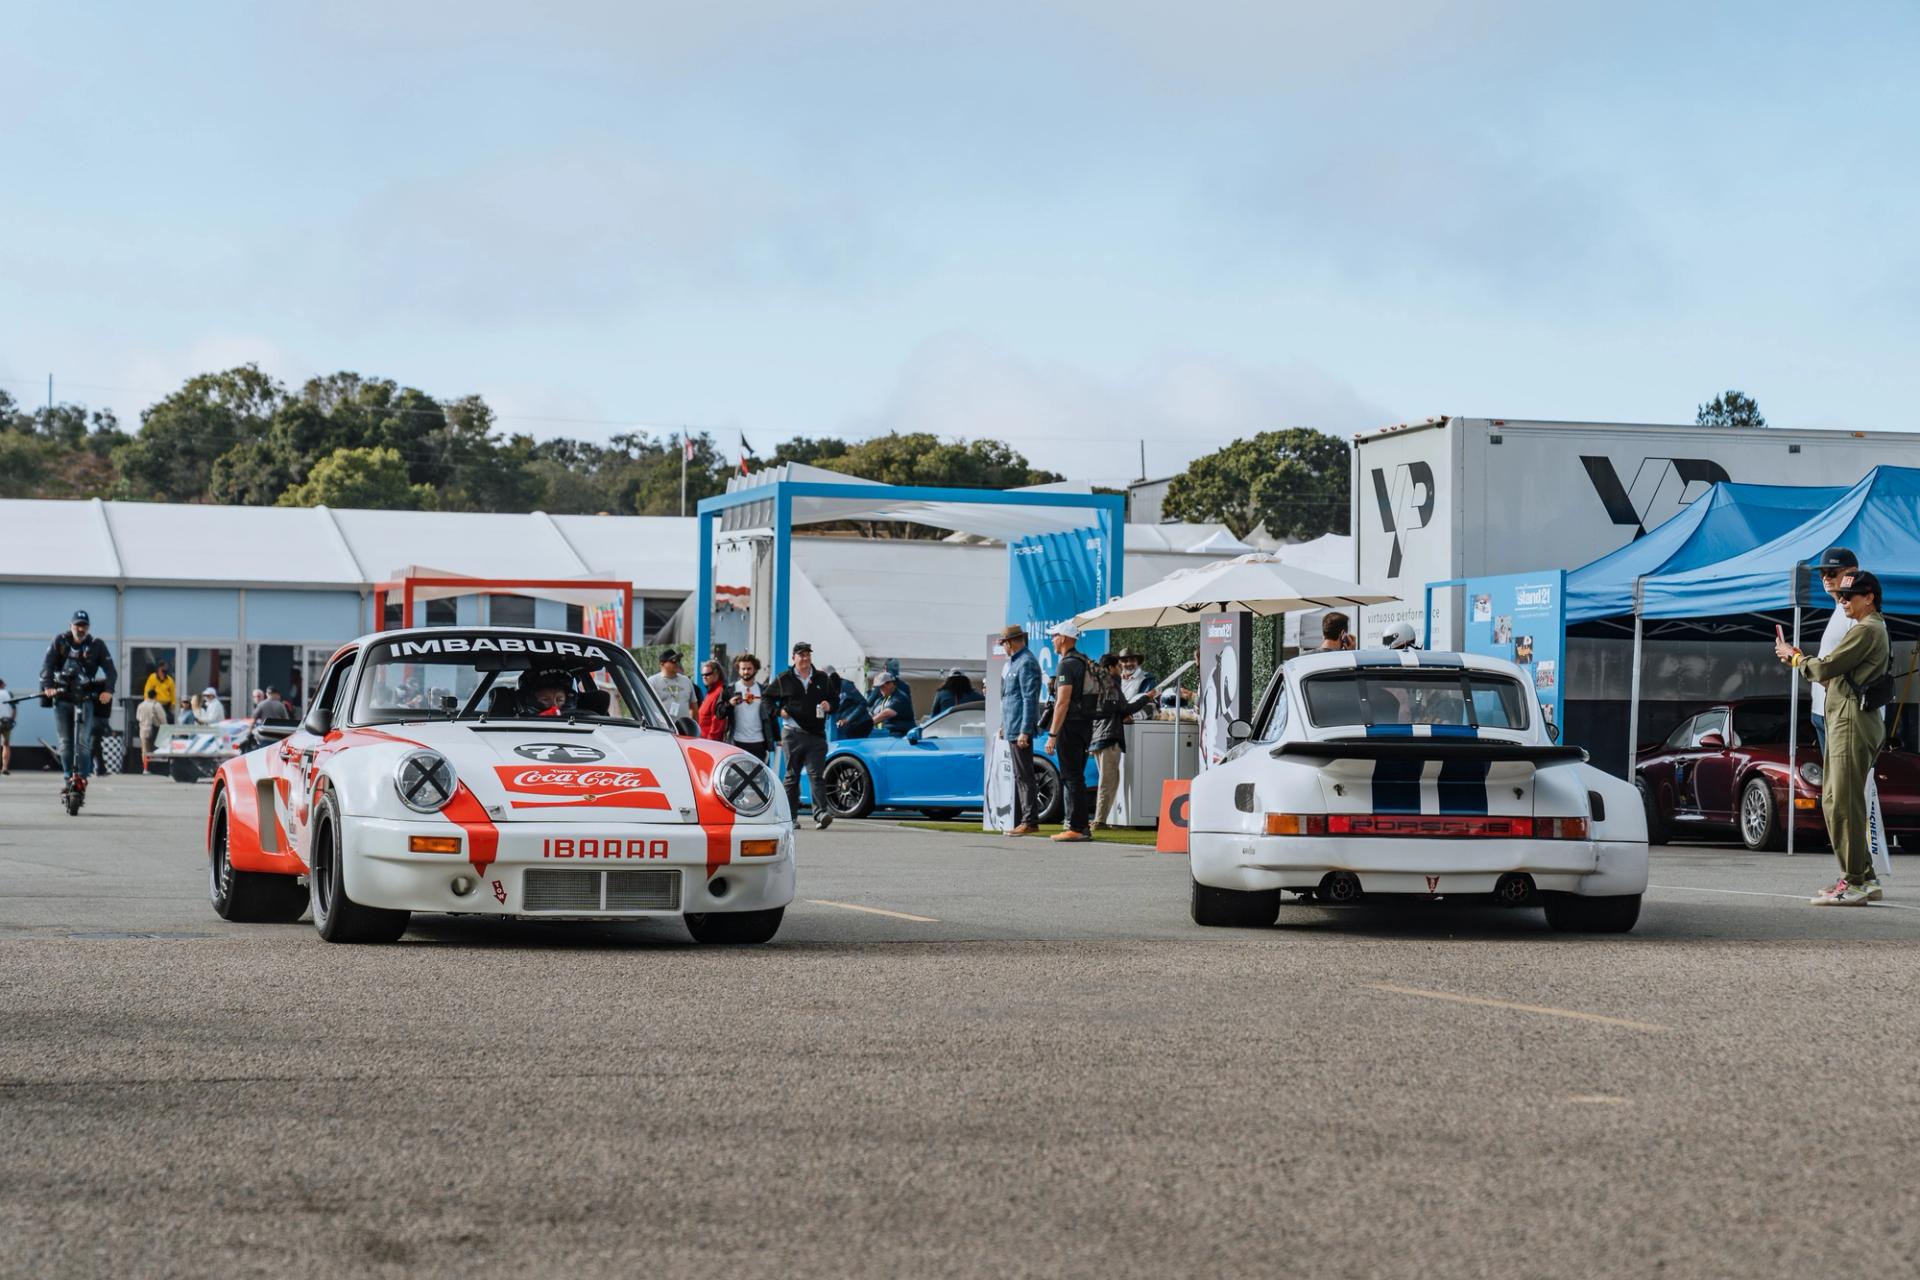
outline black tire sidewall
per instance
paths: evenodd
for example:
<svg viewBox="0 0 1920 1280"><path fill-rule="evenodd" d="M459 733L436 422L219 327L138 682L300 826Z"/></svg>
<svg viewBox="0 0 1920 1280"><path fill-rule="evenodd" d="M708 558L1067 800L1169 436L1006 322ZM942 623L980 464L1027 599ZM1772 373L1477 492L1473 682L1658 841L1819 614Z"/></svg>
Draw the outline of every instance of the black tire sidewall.
<svg viewBox="0 0 1920 1280"><path fill-rule="evenodd" d="M233 903L233 874L227 850L230 845L230 811L226 793L224 789L215 797L213 821L210 826L209 873L209 899L216 913L226 919L232 919ZM222 876L223 867L227 874Z"/></svg>
<svg viewBox="0 0 1920 1280"><path fill-rule="evenodd" d="M1035 775L1036 807L1039 811L1035 818L1036 823L1045 824L1058 820L1063 810L1064 798L1058 769L1052 762L1036 757L1034 761ZM1040 796L1045 794L1046 788L1041 781L1042 776L1051 777L1051 798L1044 803L1040 803Z"/></svg>
<svg viewBox="0 0 1920 1280"><path fill-rule="evenodd" d="M874 779L871 772L863 762L851 756L842 756L828 761L822 771L821 778L827 808L834 816L844 818L860 818L871 812L876 802ZM843 805L833 780L839 773L850 769L860 781L861 797L851 805Z"/></svg>

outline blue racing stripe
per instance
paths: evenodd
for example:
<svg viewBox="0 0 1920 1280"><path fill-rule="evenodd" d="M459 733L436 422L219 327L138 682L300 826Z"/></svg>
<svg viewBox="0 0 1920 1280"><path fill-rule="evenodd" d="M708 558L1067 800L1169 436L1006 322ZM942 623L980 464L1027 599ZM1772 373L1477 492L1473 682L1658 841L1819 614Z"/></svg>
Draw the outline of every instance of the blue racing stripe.
<svg viewBox="0 0 1920 1280"><path fill-rule="evenodd" d="M1465 725L1437 724L1431 727L1431 734L1435 737L1460 738L1478 738L1478 730L1475 726Z"/></svg>
<svg viewBox="0 0 1920 1280"><path fill-rule="evenodd" d="M1443 814L1487 814L1489 806L1487 782L1491 762L1486 760L1449 759L1442 762L1437 781L1439 811Z"/></svg>
<svg viewBox="0 0 1920 1280"><path fill-rule="evenodd" d="M1375 762L1372 787L1372 808L1375 813L1418 814L1421 810L1421 777L1425 761L1417 759L1383 759Z"/></svg>
<svg viewBox="0 0 1920 1280"><path fill-rule="evenodd" d="M1409 724L1381 724L1367 726L1366 732L1369 737L1377 736L1382 737L1413 737L1413 726Z"/></svg>

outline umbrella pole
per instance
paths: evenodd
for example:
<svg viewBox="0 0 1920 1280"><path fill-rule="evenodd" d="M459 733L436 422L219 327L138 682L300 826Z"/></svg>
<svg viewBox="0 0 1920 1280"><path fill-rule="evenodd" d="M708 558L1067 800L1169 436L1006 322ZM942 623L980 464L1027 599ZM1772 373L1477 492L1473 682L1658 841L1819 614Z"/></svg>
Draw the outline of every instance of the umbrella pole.
<svg viewBox="0 0 1920 1280"><path fill-rule="evenodd" d="M1628 735L1628 751L1629 767L1627 777L1628 781L1634 781L1637 768L1637 743L1641 682L1643 619L1636 609L1634 628Z"/></svg>
<svg viewBox="0 0 1920 1280"><path fill-rule="evenodd" d="M1795 795L1798 772L1797 748L1798 700L1800 681L1797 668L1789 667L1790 688L1789 711L1788 773L1786 792L1786 853L1788 857L1794 856L1798 812L1795 802ZM1802 622L1802 608L1796 601L1794 612L1793 644L1796 650L1800 647Z"/></svg>

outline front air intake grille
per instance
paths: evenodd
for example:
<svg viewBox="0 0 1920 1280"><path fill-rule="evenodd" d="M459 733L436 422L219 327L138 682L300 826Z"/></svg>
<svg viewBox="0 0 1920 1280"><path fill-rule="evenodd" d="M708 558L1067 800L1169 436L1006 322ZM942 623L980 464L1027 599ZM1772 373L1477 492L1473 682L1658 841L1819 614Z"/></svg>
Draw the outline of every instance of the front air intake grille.
<svg viewBox="0 0 1920 1280"><path fill-rule="evenodd" d="M523 911L565 913L608 911L679 910L681 877L678 870L631 870L608 872L545 868L527 870L523 880Z"/></svg>
<svg viewBox="0 0 1920 1280"><path fill-rule="evenodd" d="M525 873L523 881L523 910L530 912L596 911L600 909L602 872L550 869L532 869Z"/></svg>
<svg viewBox="0 0 1920 1280"><path fill-rule="evenodd" d="M676 870L616 870L606 873L606 910L678 910L680 905L680 873Z"/></svg>

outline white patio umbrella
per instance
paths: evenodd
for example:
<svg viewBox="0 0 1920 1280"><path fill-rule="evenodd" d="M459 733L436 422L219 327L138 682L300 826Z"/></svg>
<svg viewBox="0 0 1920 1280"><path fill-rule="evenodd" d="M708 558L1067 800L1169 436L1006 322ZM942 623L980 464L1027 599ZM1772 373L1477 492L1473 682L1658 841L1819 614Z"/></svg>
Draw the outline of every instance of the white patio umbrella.
<svg viewBox="0 0 1920 1280"><path fill-rule="evenodd" d="M1175 626L1196 622L1202 613L1244 611L1263 616L1304 610L1392 602L1401 597L1289 565L1276 553L1256 552L1174 573L1163 579L1075 617L1074 622L1080 629Z"/></svg>

